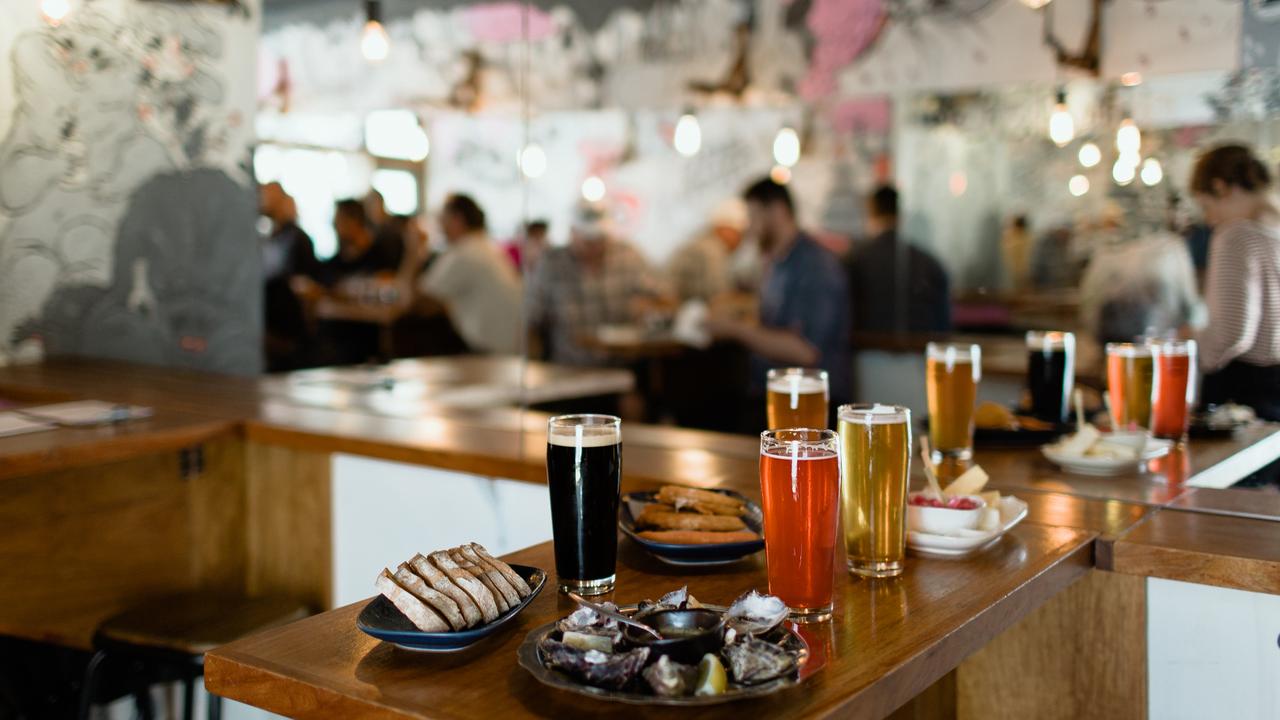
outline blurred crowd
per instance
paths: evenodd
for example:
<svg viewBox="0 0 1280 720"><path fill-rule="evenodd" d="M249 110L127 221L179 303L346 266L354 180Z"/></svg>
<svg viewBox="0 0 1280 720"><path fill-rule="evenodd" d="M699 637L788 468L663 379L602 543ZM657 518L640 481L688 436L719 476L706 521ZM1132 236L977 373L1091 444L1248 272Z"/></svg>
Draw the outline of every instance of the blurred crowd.
<svg viewBox="0 0 1280 720"><path fill-rule="evenodd" d="M429 238L424 219L388 215L378 194L336 202L333 219L339 247L333 258L318 260L310 240L297 224L294 202L278 183L261 185L261 212L272 224L264 245L266 356L271 370L382 360L395 356L467 352L517 354L578 366L630 365L637 369L642 403L620 411L653 419L659 412L684 425L725 429L756 427L766 368L780 366L822 367L829 372L833 407L850 398L851 352L857 339L884 334L941 335L953 329L952 291L945 266L918 243L899 235L898 192L883 185L864 198L865 235L847 248L836 250L799 226L797 201L786 186L765 177L715 207L703 230L674 252L662 267L654 266L618 229L608 202L581 202L573 212L566 245L552 244L547 222L530 221L516 238L500 242L489 235L484 209L466 194L449 195L434 217L440 239ZM1189 183L1202 217L1147 234L1127 231L1122 213L1109 212L1087 226L1051 229L1035 240L1025 216L1011 219L999 246L1015 292L1068 286L1079 291L1080 326L1100 342L1171 335L1200 336L1207 395L1217 401L1240 400L1249 381L1265 385L1260 413L1280 412L1280 218L1270 200L1271 174L1247 147L1223 146L1204 153ZM668 361L678 347L680 363Z"/></svg>

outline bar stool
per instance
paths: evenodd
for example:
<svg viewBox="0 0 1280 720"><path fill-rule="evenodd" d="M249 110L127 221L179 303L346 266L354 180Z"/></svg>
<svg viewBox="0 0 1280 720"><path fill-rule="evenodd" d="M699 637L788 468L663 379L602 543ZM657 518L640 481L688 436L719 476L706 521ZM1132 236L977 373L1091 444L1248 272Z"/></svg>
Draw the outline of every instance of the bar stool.
<svg viewBox="0 0 1280 720"><path fill-rule="evenodd" d="M149 600L105 620L96 631L93 642L95 652L86 669L80 698L78 718L87 720L94 698L99 673L106 659L132 662L149 669L140 688L134 694L143 720L150 720L153 713L147 688L157 682L177 680L183 682L183 710L186 720L194 718L194 681L203 675L204 654L209 650L258 631L306 617L310 611L301 603L281 597L248 598L208 592L194 592ZM209 694L207 707L209 720L220 720L223 698Z"/></svg>

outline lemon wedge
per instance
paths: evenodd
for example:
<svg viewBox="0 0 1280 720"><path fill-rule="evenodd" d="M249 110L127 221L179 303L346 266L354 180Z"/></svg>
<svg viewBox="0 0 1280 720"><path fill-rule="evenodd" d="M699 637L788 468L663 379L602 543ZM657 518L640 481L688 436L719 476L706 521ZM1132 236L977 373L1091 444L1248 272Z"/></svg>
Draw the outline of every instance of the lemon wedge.
<svg viewBox="0 0 1280 720"><path fill-rule="evenodd" d="M727 676L723 665L717 655L708 653L704 655L698 666L698 674L695 692L695 696L713 696L723 694L727 687Z"/></svg>

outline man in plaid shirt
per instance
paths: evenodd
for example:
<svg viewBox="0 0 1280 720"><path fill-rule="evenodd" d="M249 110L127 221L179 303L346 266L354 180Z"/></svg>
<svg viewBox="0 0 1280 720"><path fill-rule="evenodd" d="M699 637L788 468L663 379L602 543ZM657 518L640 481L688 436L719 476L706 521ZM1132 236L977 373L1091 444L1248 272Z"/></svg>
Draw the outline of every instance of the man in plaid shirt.
<svg viewBox="0 0 1280 720"><path fill-rule="evenodd" d="M547 250L526 285L526 306L530 327L544 329L548 343L547 356L553 362L575 365L602 365L610 362L608 356L584 343L584 339L592 337L602 325L639 323L645 314L669 304L668 288L634 246L611 237L606 207L597 203L584 203L577 208L569 246Z"/></svg>

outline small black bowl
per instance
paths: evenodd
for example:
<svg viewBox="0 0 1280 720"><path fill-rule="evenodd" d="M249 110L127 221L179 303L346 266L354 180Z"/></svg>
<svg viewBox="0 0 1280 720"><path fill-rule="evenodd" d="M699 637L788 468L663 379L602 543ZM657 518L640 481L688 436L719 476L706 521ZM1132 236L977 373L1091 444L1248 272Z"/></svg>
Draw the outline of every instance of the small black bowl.
<svg viewBox="0 0 1280 720"><path fill-rule="evenodd" d="M706 653L716 653L723 644L724 617L720 612L704 609L673 609L659 611L642 619L642 623L653 628L663 635L664 639L658 640L646 633L628 626L624 626L624 637L632 644L650 648L649 662L653 662L665 655L673 661L689 665L696 665Z"/></svg>

